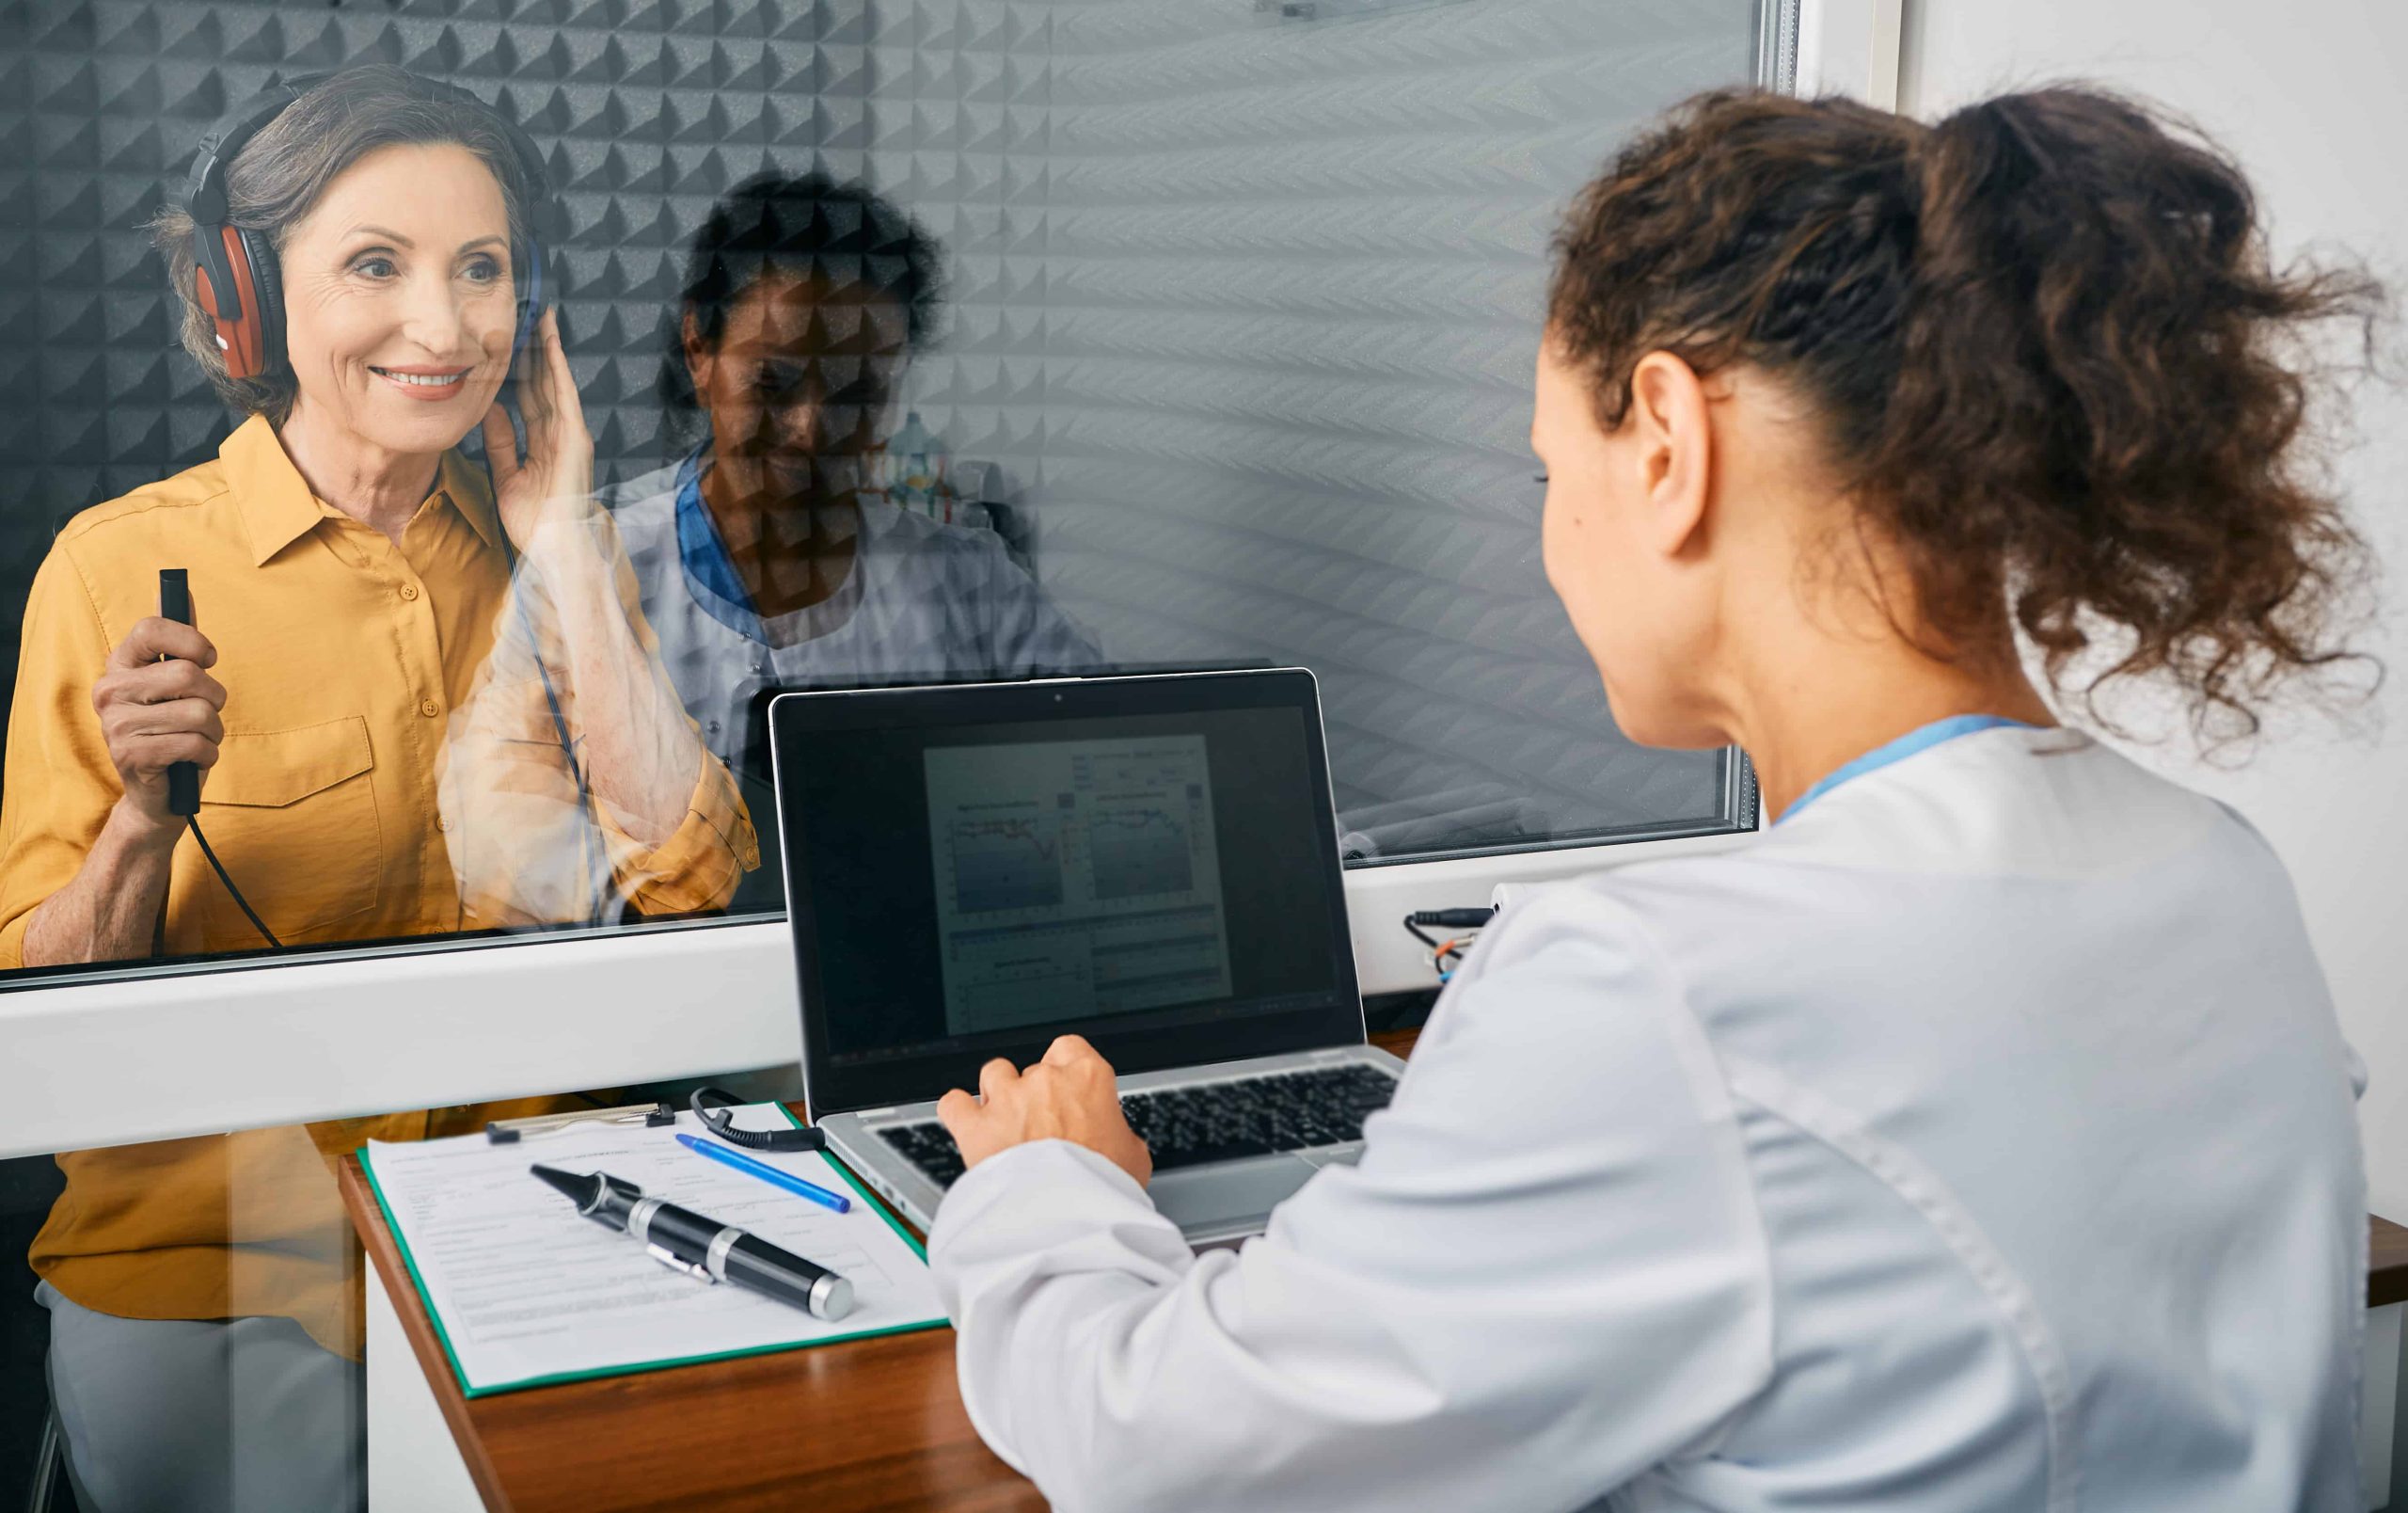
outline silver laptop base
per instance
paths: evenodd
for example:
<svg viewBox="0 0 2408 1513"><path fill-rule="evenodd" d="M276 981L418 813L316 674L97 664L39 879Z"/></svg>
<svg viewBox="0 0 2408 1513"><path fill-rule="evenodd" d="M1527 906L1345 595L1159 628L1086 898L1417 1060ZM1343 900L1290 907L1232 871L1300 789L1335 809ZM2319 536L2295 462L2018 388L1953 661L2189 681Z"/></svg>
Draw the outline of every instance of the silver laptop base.
<svg viewBox="0 0 2408 1513"><path fill-rule="evenodd" d="M1241 1238L1262 1232L1272 1209L1326 1165L1351 1164L1360 1153L1360 1141L1347 1144L1185 1167L1157 1176L1149 1189L1159 1209L1177 1222L1191 1244L1201 1245ZM818 1122L832 1150L861 1180L924 1233L929 1227L944 1190L879 1135L879 1130L934 1121L936 1105L933 1101L834 1115ZM1122 1094L1195 1087L1360 1062L1401 1075L1404 1063L1390 1053L1366 1043L1130 1075L1117 1081Z"/></svg>

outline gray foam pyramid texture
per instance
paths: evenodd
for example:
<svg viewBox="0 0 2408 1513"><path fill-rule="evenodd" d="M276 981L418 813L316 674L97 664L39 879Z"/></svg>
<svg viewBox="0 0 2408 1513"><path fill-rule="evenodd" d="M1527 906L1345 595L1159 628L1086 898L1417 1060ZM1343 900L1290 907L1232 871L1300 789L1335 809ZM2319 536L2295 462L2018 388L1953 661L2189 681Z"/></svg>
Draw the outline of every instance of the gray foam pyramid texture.
<svg viewBox="0 0 2408 1513"><path fill-rule="evenodd" d="M1341 810L1387 854L1712 820L1725 806L1719 758L1640 752L1611 730L1592 670L1543 581L1526 426L1547 238L1561 203L1637 122L1692 89L1749 77L1754 0L1354 0L1327 10L1253 0L5 0L0 10L0 665L13 677L19 606L54 528L76 510L209 456L230 422L174 341L175 308L140 231L216 116L277 75L376 58L452 80L501 105L547 148L567 223L564 325L606 476L657 466L668 442L652 386L687 242L721 189L762 167L866 178L946 243L952 296L942 344L913 368L911 402L958 457L999 462L1039 524L1038 566L1049 587L1123 661L1259 658L1309 664L1323 677Z"/></svg>

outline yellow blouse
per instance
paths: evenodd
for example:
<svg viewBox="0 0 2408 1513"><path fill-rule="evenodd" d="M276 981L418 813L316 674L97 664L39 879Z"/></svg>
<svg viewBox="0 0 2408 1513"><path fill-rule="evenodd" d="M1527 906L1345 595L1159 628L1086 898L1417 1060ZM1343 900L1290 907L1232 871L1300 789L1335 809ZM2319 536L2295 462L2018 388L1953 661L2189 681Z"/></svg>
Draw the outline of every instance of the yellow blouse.
<svg viewBox="0 0 2408 1513"><path fill-rule="evenodd" d="M512 635L511 573L483 470L452 453L398 544L315 499L263 417L230 434L216 459L82 513L55 540L28 598L0 811L0 968L21 966L29 913L77 871L121 791L89 695L108 653L137 619L156 613L158 568L187 568L197 625L219 651L213 674L228 689L220 760L204 781L199 824L244 894L282 942L310 944L447 932L528 919L509 865L458 866L457 855L511 860L532 793L566 816L584 813L539 684L530 676L498 677L495 634ZM86 1307L131 1317L294 1316L328 1346L356 1350L356 1283L344 1284L349 1247L326 1159L363 1141L476 1128L488 1110L457 1109L61 1155L70 1184L33 1249L35 1270ZM595 805L613 891L643 914L720 908L758 856L752 825L729 772L706 753L684 823L658 847L639 848ZM173 954L251 948L262 943L187 836L174 855L164 935ZM561 919L585 918L586 903L551 885L539 894ZM511 803L461 802L462 775L507 789ZM647 654L653 649L627 573L619 573L625 611ZM573 690L554 677L573 741L582 746ZM524 872L557 868L558 857L518 857ZM558 826L536 844L559 850Z"/></svg>

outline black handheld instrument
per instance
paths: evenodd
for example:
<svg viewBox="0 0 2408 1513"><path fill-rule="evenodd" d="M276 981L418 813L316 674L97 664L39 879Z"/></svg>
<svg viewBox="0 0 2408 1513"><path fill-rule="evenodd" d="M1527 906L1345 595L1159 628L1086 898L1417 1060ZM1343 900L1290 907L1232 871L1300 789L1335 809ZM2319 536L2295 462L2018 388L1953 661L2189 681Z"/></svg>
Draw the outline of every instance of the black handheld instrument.
<svg viewBox="0 0 2408 1513"><path fill-rule="evenodd" d="M660 1264L705 1282L737 1283L830 1321L844 1318L852 1309L855 1295L848 1279L743 1231L646 1194L633 1184L600 1172L582 1175L534 1163L531 1171L578 1204L579 1215L638 1239Z"/></svg>
<svg viewBox="0 0 2408 1513"><path fill-rule="evenodd" d="M166 771L167 812L185 820L207 862L252 926L272 949L282 949L282 945L246 899L212 848L198 820L199 783L198 768L193 762L175 762ZM194 620L186 568L164 568L159 571L160 618L190 626ZM163 942L154 939L154 948L164 949Z"/></svg>
<svg viewBox="0 0 2408 1513"><path fill-rule="evenodd" d="M159 573L159 613L163 619L188 626L194 623L186 568L162 568ZM198 766L191 762L171 763L166 772L167 811L174 816L190 817L198 815L199 782Z"/></svg>

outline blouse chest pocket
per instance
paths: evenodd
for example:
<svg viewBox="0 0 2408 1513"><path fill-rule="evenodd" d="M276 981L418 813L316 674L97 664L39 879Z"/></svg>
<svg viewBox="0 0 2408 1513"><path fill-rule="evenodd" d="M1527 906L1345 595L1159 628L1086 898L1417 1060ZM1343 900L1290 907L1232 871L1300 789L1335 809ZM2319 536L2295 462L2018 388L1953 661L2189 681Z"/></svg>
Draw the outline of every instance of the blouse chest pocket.
<svg viewBox="0 0 2408 1513"><path fill-rule="evenodd" d="M245 898L280 941L341 938L350 932L337 927L372 912L380 901L382 828L372 788L373 758L365 717L351 716L293 728L263 731L227 730L218 762L204 777L198 820L209 843ZM186 847L178 870L186 897L198 896L204 949L239 949L264 944L196 847Z"/></svg>

